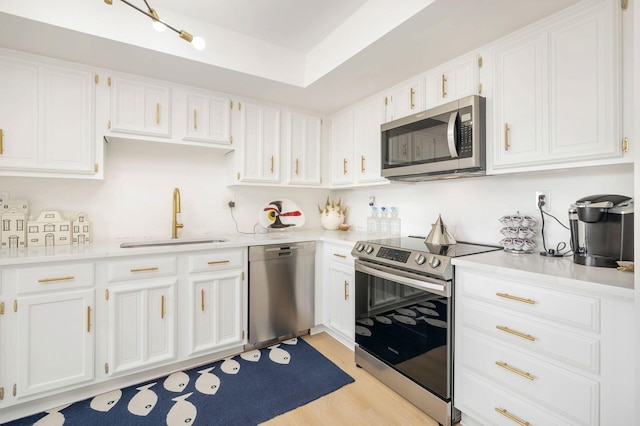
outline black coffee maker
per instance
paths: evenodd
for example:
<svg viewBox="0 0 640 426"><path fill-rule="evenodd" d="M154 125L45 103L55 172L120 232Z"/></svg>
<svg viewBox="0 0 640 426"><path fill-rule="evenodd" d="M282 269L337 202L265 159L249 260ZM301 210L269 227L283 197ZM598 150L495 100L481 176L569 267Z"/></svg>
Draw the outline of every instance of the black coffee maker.
<svg viewBox="0 0 640 426"><path fill-rule="evenodd" d="M618 267L617 261L633 261L634 218L633 199L627 196L606 194L585 197L576 201L569 209L569 218L574 262L581 265L601 267Z"/></svg>

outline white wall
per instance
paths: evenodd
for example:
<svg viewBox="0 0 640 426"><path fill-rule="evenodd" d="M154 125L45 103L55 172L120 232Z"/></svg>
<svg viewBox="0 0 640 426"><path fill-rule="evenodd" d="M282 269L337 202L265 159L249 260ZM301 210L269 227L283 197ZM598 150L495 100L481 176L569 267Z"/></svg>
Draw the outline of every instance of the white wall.
<svg viewBox="0 0 640 426"><path fill-rule="evenodd" d="M294 201L306 215L306 227L320 227L316 204L322 203L329 194L328 190L311 189L241 188L228 189L225 185L225 154L219 150L195 147L183 147L167 144L136 141L132 144L113 142L106 145L105 160L105 181L94 181L67 179L16 178L0 177L0 191L9 191L12 198L25 198L29 200L31 213L34 217L43 209L59 209L67 217L82 211L87 213L94 226L94 242L122 238L171 238L172 196L174 187L180 188L182 209L178 219L186 226L179 232L182 237L236 232L229 208L222 207L234 195L237 207L234 211L240 231L251 232L257 222L258 209L275 198L284 198Z"/></svg>
<svg viewBox="0 0 640 426"><path fill-rule="evenodd" d="M440 213L456 239L473 242L495 244L504 237L498 231L504 226L497 220L504 215L520 214L534 216L540 225L540 215L535 206L535 190L550 190L550 213L568 226L567 210L570 204L578 199L588 195L614 193L633 197L633 166L624 166L582 169L521 175L507 175L424 182L415 184L394 183L389 185L364 189L342 190L336 193L350 209L347 220L352 225L366 230L366 218L369 214L369 196L376 196L376 206L397 207L402 218L402 235L427 235ZM569 232L565 230L552 219L548 217L545 221L545 233L548 248L555 248L560 241L569 242ZM541 248L540 228L538 224L538 235L533 239Z"/></svg>
<svg viewBox="0 0 640 426"><path fill-rule="evenodd" d="M57 209L66 217L85 211L94 225L94 242L124 238L169 238L171 234L172 194L174 186L181 191L182 211L178 220L186 225L179 235L192 236L235 233L236 228L228 208L223 207L231 196L238 206L234 211L240 232L252 232L261 206L276 198L286 198L298 204L306 216L305 228L320 228L317 204L323 204L327 196L343 198L343 204L349 207L347 221L357 229L366 230L366 218L369 214L369 196L376 196L376 206L398 207L404 235L427 235L439 213L458 240L495 244L501 239L499 217L518 212L541 219L535 208L535 191L539 189L551 190L550 211L566 225L569 204L584 196L601 193L614 193L633 196L633 170L631 166L623 166L521 175L497 176L407 184L395 183L388 185L337 191L318 189L259 187L226 187L225 158L224 152L212 149L140 142L114 142L106 145L105 181L93 181L69 179L0 178L0 191L10 191L12 198L26 198L30 201L31 215L36 216L42 209ZM560 241L568 242L568 233L549 218L546 234L549 247L554 247ZM541 244L539 235L534 239Z"/></svg>

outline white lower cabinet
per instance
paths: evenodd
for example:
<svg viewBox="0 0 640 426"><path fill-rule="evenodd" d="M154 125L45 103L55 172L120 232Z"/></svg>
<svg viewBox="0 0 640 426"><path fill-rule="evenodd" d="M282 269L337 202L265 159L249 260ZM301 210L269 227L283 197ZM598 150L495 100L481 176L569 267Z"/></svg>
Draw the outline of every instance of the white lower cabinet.
<svg viewBox="0 0 640 426"><path fill-rule="evenodd" d="M349 346L353 347L355 339L355 296L354 291L355 281L354 260L350 253L352 247L335 244L323 243L323 280L322 284L324 293L325 315L324 322L329 328L330 333L339 340Z"/></svg>
<svg viewBox="0 0 640 426"><path fill-rule="evenodd" d="M188 300L186 327L185 331L188 337L188 356L200 355L244 344L245 317L244 300L246 295L243 250L190 256L191 270L200 273L190 273L187 279L188 295Z"/></svg>
<svg viewBox="0 0 640 426"><path fill-rule="evenodd" d="M94 305L94 289L81 290L30 296L19 298L17 302L17 364L16 397L20 398L42 392L60 389L68 386L91 381L94 377L94 331L92 325L92 309Z"/></svg>
<svg viewBox="0 0 640 426"><path fill-rule="evenodd" d="M633 417L632 403L625 399L633 386L627 375L633 367L632 358L625 355L634 336L633 329L619 330L620 324L632 324L633 300L626 298L540 284L537 278L524 272L516 279L465 267L457 267L455 295L455 352L454 403L471 424L496 425L528 424L535 425L590 425L631 424Z"/></svg>
<svg viewBox="0 0 640 426"><path fill-rule="evenodd" d="M139 371L161 363L177 359L176 336L177 317L176 312L176 300L177 278L154 279L137 282L126 282L109 288L108 313L108 364L108 374L116 374L131 370Z"/></svg>
<svg viewBox="0 0 640 426"><path fill-rule="evenodd" d="M2 320L0 340L2 362L0 372L3 401L9 405L72 387L90 383L94 378L95 313L94 268L92 263L75 264L53 264L3 269L2 275L4 297L14 300L6 306L0 306Z"/></svg>

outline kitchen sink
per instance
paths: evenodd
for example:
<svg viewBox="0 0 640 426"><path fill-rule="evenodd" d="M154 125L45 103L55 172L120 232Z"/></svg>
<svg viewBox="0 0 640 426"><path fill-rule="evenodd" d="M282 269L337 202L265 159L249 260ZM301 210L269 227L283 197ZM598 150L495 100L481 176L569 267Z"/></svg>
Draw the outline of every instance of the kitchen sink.
<svg viewBox="0 0 640 426"><path fill-rule="evenodd" d="M229 241L226 239L211 237L199 237L197 238L185 238L177 239L155 240L145 240L141 241L125 242L120 245L121 248L153 247L162 246L171 246L191 244L212 243L218 243L225 242Z"/></svg>

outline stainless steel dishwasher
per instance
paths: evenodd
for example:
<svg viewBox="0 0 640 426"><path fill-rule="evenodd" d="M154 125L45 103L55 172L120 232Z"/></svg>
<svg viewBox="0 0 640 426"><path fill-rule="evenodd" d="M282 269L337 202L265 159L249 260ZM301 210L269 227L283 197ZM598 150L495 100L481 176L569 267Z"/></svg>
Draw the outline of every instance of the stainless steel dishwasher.
<svg viewBox="0 0 640 426"><path fill-rule="evenodd" d="M276 341L303 334L315 325L315 279L315 241L287 244L249 247L249 331L247 348L254 348L266 345Z"/></svg>

